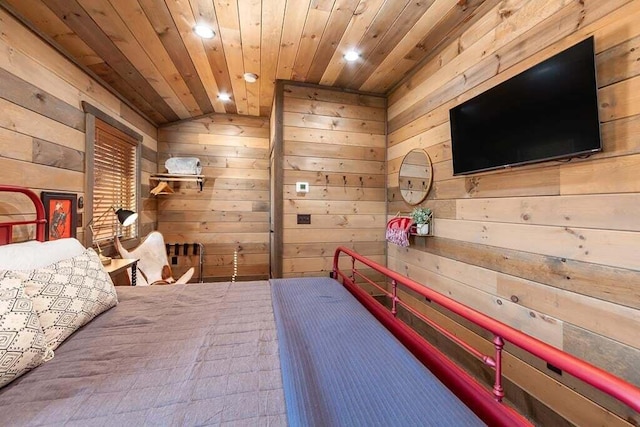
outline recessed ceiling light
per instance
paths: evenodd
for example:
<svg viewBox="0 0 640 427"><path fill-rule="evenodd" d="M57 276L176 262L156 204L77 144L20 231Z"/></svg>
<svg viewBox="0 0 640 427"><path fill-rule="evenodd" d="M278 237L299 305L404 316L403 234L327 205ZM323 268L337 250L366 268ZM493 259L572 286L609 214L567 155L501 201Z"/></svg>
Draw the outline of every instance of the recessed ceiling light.
<svg viewBox="0 0 640 427"><path fill-rule="evenodd" d="M223 102L226 102L231 100L231 96L228 94L224 93L220 93L218 96L218 99Z"/></svg>
<svg viewBox="0 0 640 427"><path fill-rule="evenodd" d="M206 25L202 24L199 24L194 27L194 32L199 36L203 38L209 39L214 37L215 33L212 28Z"/></svg>
<svg viewBox="0 0 640 427"><path fill-rule="evenodd" d="M344 59L347 61L352 62L357 60L360 58L360 54L356 51L355 50L351 50L347 52L346 52L344 56Z"/></svg>
<svg viewBox="0 0 640 427"><path fill-rule="evenodd" d="M257 81L258 77L255 73L245 73L243 76L244 80L249 83L254 83Z"/></svg>

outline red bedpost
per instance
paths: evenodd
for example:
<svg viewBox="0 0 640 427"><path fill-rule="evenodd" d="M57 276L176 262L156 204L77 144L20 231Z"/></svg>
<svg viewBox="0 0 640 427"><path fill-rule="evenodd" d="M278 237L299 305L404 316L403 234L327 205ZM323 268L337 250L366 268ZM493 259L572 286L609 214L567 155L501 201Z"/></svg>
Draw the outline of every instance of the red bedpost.
<svg viewBox="0 0 640 427"><path fill-rule="evenodd" d="M502 351L504 347L504 341L501 337L496 335L493 341L495 349L495 380L493 388L493 393L497 402L502 402L503 398L505 394L502 385Z"/></svg>

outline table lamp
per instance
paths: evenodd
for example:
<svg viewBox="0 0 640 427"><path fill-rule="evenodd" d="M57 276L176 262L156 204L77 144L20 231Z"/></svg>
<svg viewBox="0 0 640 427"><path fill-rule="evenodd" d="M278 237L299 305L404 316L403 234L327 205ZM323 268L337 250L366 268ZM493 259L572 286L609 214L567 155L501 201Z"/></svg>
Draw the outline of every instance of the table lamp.
<svg viewBox="0 0 640 427"><path fill-rule="evenodd" d="M92 239L95 234L95 231L93 225L94 224L102 219L109 213L113 213L117 218L120 224L126 227L131 225L137 220L138 214L130 210L126 210L121 208L116 209L113 205L111 207L97 218L91 220L85 228L90 228L92 235ZM101 262L104 265L109 265L111 262L111 257L104 256L101 248L98 242L94 241L98 250L98 254Z"/></svg>

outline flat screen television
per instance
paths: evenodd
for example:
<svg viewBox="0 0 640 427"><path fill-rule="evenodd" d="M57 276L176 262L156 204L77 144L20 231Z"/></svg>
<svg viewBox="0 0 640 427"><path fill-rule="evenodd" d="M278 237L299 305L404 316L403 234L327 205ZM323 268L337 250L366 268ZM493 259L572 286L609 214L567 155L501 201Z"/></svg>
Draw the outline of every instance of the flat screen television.
<svg viewBox="0 0 640 427"><path fill-rule="evenodd" d="M583 155L601 150L600 127L598 116L597 87L593 36L523 72L450 110L453 166L454 175L459 175L549 160Z"/></svg>

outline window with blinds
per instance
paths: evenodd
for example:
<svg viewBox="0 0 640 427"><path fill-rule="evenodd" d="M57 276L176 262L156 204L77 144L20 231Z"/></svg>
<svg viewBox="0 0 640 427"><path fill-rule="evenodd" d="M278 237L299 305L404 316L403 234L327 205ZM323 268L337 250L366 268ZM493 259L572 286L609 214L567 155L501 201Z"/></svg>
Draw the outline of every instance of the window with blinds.
<svg viewBox="0 0 640 427"><path fill-rule="evenodd" d="M120 208L128 210L137 211L137 197L136 193L137 183L137 159L138 141L119 130L96 118L93 169L93 227L94 231L93 242L100 242L113 239L116 233L124 239L137 237L136 224L123 228L118 221L113 210Z"/></svg>

